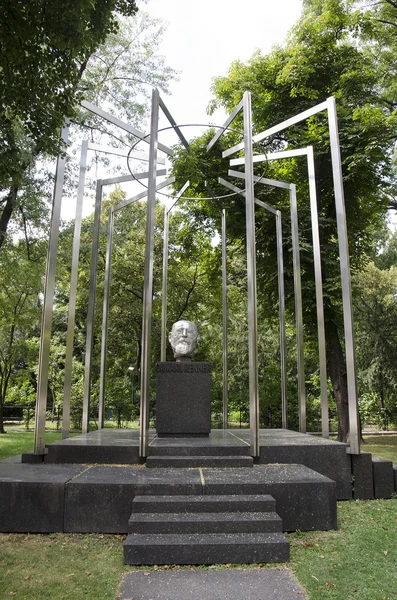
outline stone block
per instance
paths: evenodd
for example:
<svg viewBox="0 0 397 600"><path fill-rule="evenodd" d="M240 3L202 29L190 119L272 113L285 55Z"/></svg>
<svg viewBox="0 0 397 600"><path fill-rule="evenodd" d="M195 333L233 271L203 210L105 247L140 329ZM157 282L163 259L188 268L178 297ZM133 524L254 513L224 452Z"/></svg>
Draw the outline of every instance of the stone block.
<svg viewBox="0 0 397 600"><path fill-rule="evenodd" d="M272 440L267 439L267 445L261 446L260 455L260 464L278 463L281 464L302 464L336 482L336 495L338 500L347 500L352 498L351 467L349 455L346 452L346 445L340 443L322 439L314 438L299 435L294 439L292 436L286 437L282 440L278 440L276 435Z"/></svg>
<svg viewBox="0 0 397 600"><path fill-rule="evenodd" d="M210 393L211 363L205 362L161 362L156 364L156 428L159 436L186 435L209 435L211 428L211 404Z"/></svg>
<svg viewBox="0 0 397 600"><path fill-rule="evenodd" d="M0 532L46 533L63 531L64 515L64 484L82 471L83 467L63 465L43 465L9 464L0 464Z"/></svg>
<svg viewBox="0 0 397 600"><path fill-rule="evenodd" d="M146 565L161 564L205 564L238 563L284 562L289 560L289 543L285 537L279 533L271 534L199 534L185 535L181 534L151 535L129 534L124 543L124 559L126 564L142 564Z"/></svg>
<svg viewBox="0 0 397 600"><path fill-rule="evenodd" d="M151 469L128 467L111 467L104 466L90 468L72 481L66 486L65 505L65 532L96 533L127 533L132 501L135 495L158 494L174 495L201 494L202 488L199 471L176 469Z"/></svg>
<svg viewBox="0 0 397 600"><path fill-rule="evenodd" d="M393 465L394 484L394 492L397 493L397 465Z"/></svg>
<svg viewBox="0 0 397 600"><path fill-rule="evenodd" d="M274 512L276 507L275 499L268 495L209 495L188 496L180 496L176 495L170 496L135 496L132 505L133 512L138 513L146 512L155 513L185 513L187 512L196 513L238 511L255 512Z"/></svg>
<svg viewBox="0 0 397 600"><path fill-rule="evenodd" d="M373 499L374 497L373 475L372 460L372 454L363 452L359 455L350 455L352 468L353 499Z"/></svg>
<svg viewBox="0 0 397 600"><path fill-rule="evenodd" d="M146 464L147 468L189 468L202 467L225 468L234 468L238 467L251 468L253 465L253 458L250 456L152 456L147 457Z"/></svg>
<svg viewBox="0 0 397 600"><path fill-rule="evenodd" d="M392 461L381 459L376 457L372 457L373 476L374 488L374 495L376 499L383 499L391 498L394 491L394 477Z"/></svg>
<svg viewBox="0 0 397 600"><path fill-rule="evenodd" d="M205 483L205 494L270 494L276 501L276 510L283 521L283 527L285 531L294 531L298 529L304 531L337 529L335 483L327 478L302 465L259 465L249 469L226 469L220 470L202 469Z"/></svg>
<svg viewBox="0 0 397 600"><path fill-rule="evenodd" d="M206 533L273 533L282 531L282 519L274 512L259 512L191 513L133 513L129 520L129 532L143 534L176 534L181 533L185 534Z"/></svg>

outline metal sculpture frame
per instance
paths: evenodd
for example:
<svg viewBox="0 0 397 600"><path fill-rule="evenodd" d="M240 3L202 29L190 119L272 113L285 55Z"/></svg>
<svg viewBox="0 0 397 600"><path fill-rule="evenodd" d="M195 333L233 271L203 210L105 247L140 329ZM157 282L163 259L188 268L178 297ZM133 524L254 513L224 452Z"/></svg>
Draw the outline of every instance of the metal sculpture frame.
<svg viewBox="0 0 397 600"><path fill-rule="evenodd" d="M313 242L314 269L315 279L316 304L318 339L320 380L321 415L322 429L322 436L329 439L329 416L328 395L326 353L325 326L322 276L318 213L315 170L314 153L313 146L309 146L304 148L282 151L263 155L256 155L253 159L254 163L293 158L302 156L306 156L307 162L309 190L309 195L311 215L311 226ZM232 159L229 166L235 166L243 164L243 159Z"/></svg>
<svg viewBox="0 0 397 600"><path fill-rule="evenodd" d="M243 149L246 207L248 304L249 376L250 426L252 435L251 452L252 456L259 456L259 406L258 381L256 272L255 255L255 210L254 183L256 179L253 174L253 143L263 140L322 111L327 110L330 140L340 260L345 337L350 431L350 453L360 454L360 447L351 294L351 284L341 163L335 98L331 97L322 103L256 135L252 135L251 93L245 92L242 100L227 120L223 129L216 134L207 147L209 151L236 116L243 110L244 132L244 141L222 152L222 156L227 157ZM86 101L84 107L110 122L149 144L145 264L141 378L141 410L139 452L142 457L146 456L148 447L150 348L153 280L154 213L158 156L158 149L171 156L174 151L158 142L158 124L160 107L184 146L190 148L160 97L158 90L154 89L152 95L151 128L148 136ZM65 161L64 155L58 159L55 183L46 276L41 334L34 453L45 454L44 434L52 315L55 287L55 272ZM83 432L89 428L90 375L92 353L97 257L102 190L102 186L116 179L98 180L96 198L90 284L84 388ZM80 164L79 199L83 194L86 158L83 149ZM74 322L74 305L68 324L68 360L71 360L70 347ZM78 260L78 230L73 245L73 260ZM63 141L67 141L67 131L65 127L62 132ZM75 294L76 272L71 291ZM310 186L315 185L309 173ZM123 176L122 181L128 181L130 176ZM110 253L109 264L108 285L110 280ZM289 184L292 193L295 185ZM319 283L316 279L316 295ZM297 222L292 225L297 230Z"/></svg>
<svg viewBox="0 0 397 600"><path fill-rule="evenodd" d="M285 321L285 304L284 281L283 249L282 226L282 220L281 211L276 209L256 198L254 203L275 216L276 226L277 254L278 287L279 305L280 342L281 389L282 421L282 428L287 429L288 425L287 383L286 362L286 344ZM245 197L245 191L220 177L217 181L225 187L238 193ZM295 245L293 249L299 251L299 244L296 249ZM300 377L298 369L298 379Z"/></svg>

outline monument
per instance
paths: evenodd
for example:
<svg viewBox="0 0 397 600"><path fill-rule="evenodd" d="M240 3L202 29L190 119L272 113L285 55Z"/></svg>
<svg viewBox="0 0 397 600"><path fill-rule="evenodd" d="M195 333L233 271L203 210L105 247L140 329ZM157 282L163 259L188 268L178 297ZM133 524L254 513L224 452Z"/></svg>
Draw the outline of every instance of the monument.
<svg viewBox="0 0 397 600"><path fill-rule="evenodd" d="M173 324L169 337L169 341L173 351L175 362L158 362L156 366L156 412L157 432L160 437L191 436L208 436L211 429L211 405L210 392L211 362L193 362L192 357L197 346L199 336L195 323L185 320L181 320Z"/></svg>

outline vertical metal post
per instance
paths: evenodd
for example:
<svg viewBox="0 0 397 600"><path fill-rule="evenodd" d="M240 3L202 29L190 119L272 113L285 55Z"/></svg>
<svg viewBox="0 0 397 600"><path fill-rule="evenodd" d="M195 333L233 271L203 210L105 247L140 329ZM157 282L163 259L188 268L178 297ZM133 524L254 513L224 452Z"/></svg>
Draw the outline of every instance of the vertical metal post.
<svg viewBox="0 0 397 600"><path fill-rule="evenodd" d="M104 288L103 309L102 325L101 348L100 371L100 385L99 398L98 421L98 427L103 429L104 425L105 392L106 388L106 357L107 349L108 327L109 303L111 271L111 264L112 246L114 223L114 211L112 206L109 210L107 244L106 255Z"/></svg>
<svg viewBox="0 0 397 600"><path fill-rule="evenodd" d="M296 186L290 183L290 199L291 221L292 243L294 274L294 283L296 322L297 360L298 388L299 427L299 432L306 433L306 400L305 377L304 352L303 323L302 300L301 280L300 257L299 244L298 219L296 193Z"/></svg>
<svg viewBox="0 0 397 600"><path fill-rule="evenodd" d="M152 89L152 103L150 137L149 164L148 192L146 226L145 265L143 299L142 346L141 375L140 427L139 452L140 457L146 457L148 450L149 408L150 394L150 370L151 328L153 284L154 238L155 202L156 198L156 171L158 144L159 95L158 89Z"/></svg>
<svg viewBox="0 0 397 600"><path fill-rule="evenodd" d="M342 169L339 140L335 97L327 99L328 107L328 116L335 201L340 261L345 340L347 380L348 392L350 453L355 454L360 454L360 430L358 404L356 373L354 336L352 310L351 281L349 253L347 233L346 217L342 173Z"/></svg>
<svg viewBox="0 0 397 600"><path fill-rule="evenodd" d="M250 411L250 426L252 438L251 453L254 457L260 456L259 433L259 402L257 336L257 308L256 285L256 254L255 231L255 214L253 172L252 131L251 92L245 92L243 97L244 113L244 139L245 161L246 225L247 247L247 274L248 296L248 323L249 345L249 389Z"/></svg>
<svg viewBox="0 0 397 600"><path fill-rule="evenodd" d="M49 242L47 257L43 307L42 314L39 359L38 384L37 390L34 441L34 454L39 455L45 454L45 429L49 363L54 295L58 242L64 178L66 161L66 156L59 156L57 162L52 211ZM68 126L64 125L61 132L61 138L65 147L68 139Z"/></svg>
<svg viewBox="0 0 397 600"><path fill-rule="evenodd" d="M320 379L321 414L322 428L322 437L329 438L328 392L327 379L326 350L323 293L320 244L317 200L313 146L307 147L307 156L309 189L311 214L313 246L316 296L317 321L318 335Z"/></svg>
<svg viewBox="0 0 397 600"><path fill-rule="evenodd" d="M276 227L277 249L278 283L279 305L280 337L280 352L281 374L281 387L282 409L282 429L288 429L288 415L287 392L286 354L286 342L285 319L285 302L284 279L283 252L282 229L282 223L281 212L277 209L276 216Z"/></svg>
<svg viewBox="0 0 397 600"><path fill-rule="evenodd" d="M66 344L65 369L62 428L62 439L68 438L70 431L70 405L72 381L73 351L77 291L78 271L81 231L82 216L88 147L88 141L84 140L82 143L80 159L80 169L77 196L74 231L72 257L71 276L68 312L68 320Z"/></svg>
<svg viewBox="0 0 397 600"><path fill-rule="evenodd" d="M161 362L166 362L166 357L167 311L167 294L168 272L168 249L169 227L169 213L166 207L164 207L164 221L163 244L163 263L162 286L162 311L161 334Z"/></svg>
<svg viewBox="0 0 397 600"><path fill-rule="evenodd" d="M89 298L88 303L85 361L84 384L82 431L86 434L89 430L90 397L91 389L91 372L94 334L94 322L96 291L97 269L99 244L100 226L100 219L102 199L102 180L98 179L96 187L96 199L94 216L92 250L90 272Z"/></svg>
<svg viewBox="0 0 397 600"><path fill-rule="evenodd" d="M227 268L226 233L226 211L224 208L222 211L222 306L223 328L223 429L228 429L228 317L227 294Z"/></svg>

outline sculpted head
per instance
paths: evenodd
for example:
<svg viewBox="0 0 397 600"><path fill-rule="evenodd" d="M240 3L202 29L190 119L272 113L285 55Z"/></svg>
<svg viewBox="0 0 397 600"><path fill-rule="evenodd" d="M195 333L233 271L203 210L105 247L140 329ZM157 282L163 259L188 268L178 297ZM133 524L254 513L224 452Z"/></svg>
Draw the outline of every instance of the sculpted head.
<svg viewBox="0 0 397 600"><path fill-rule="evenodd" d="M173 350L174 356L177 360L190 359L196 349L199 337L195 323L185 320L181 320L173 324L171 332L169 334L169 341Z"/></svg>

